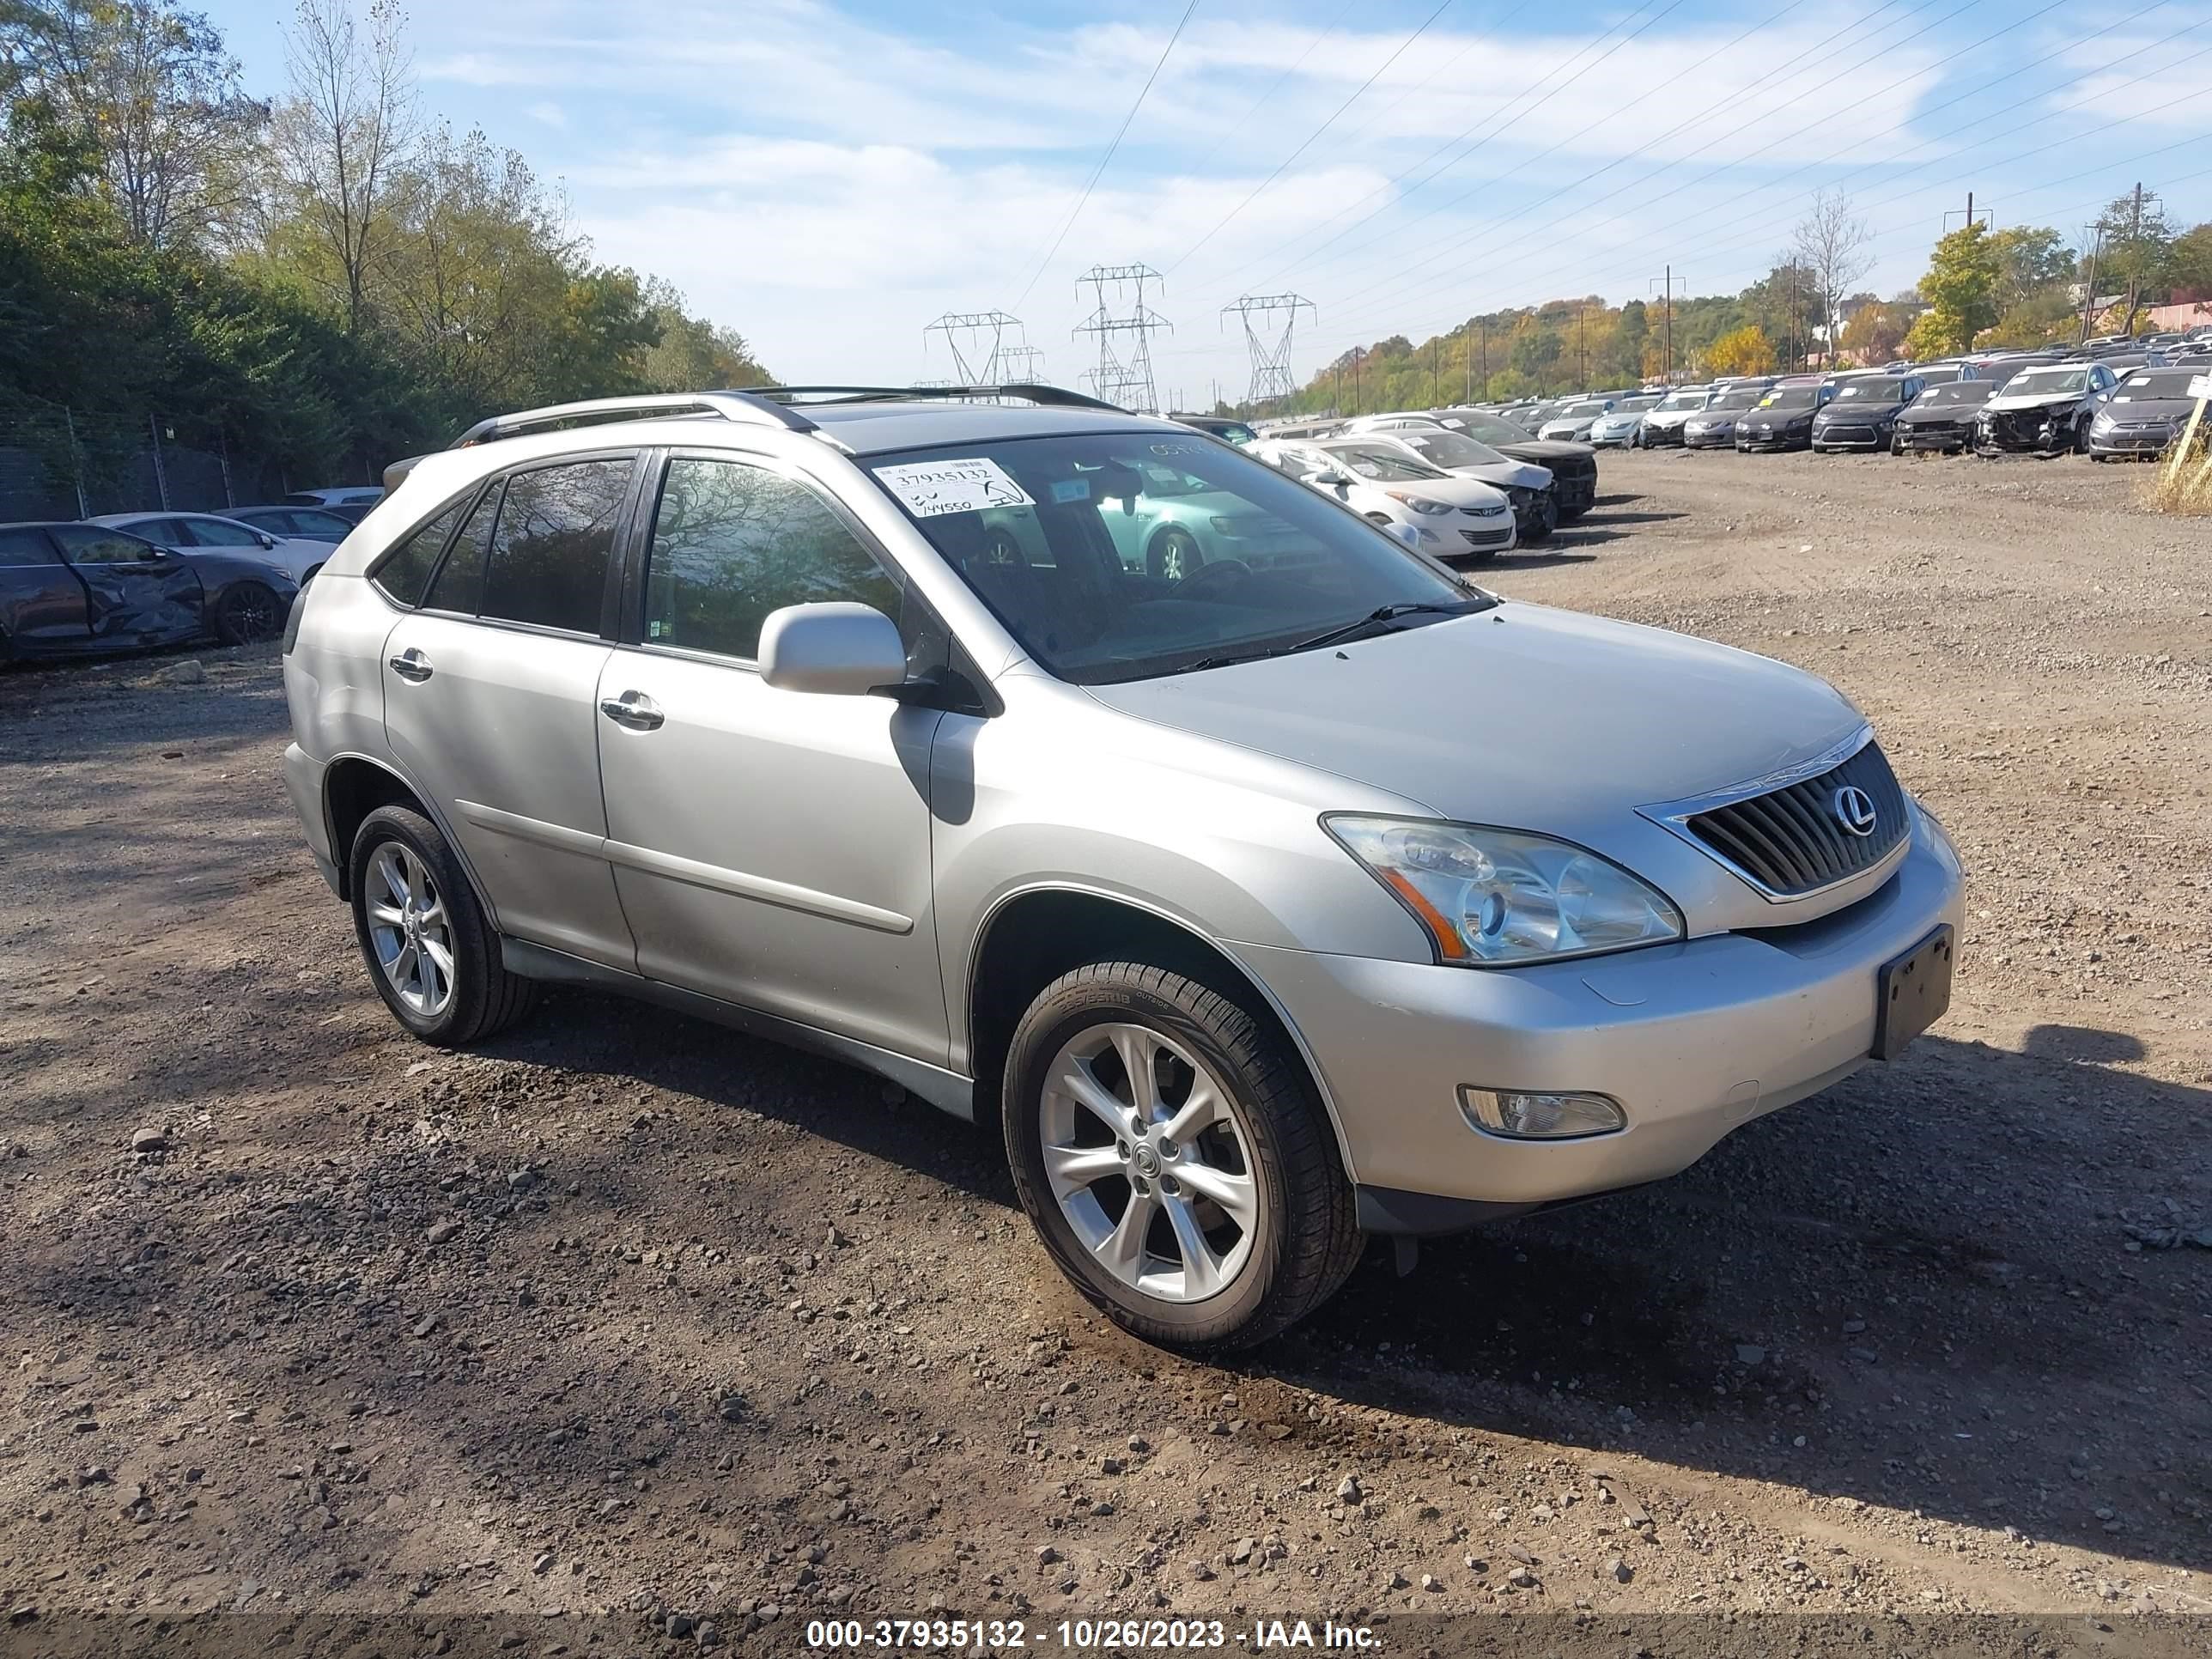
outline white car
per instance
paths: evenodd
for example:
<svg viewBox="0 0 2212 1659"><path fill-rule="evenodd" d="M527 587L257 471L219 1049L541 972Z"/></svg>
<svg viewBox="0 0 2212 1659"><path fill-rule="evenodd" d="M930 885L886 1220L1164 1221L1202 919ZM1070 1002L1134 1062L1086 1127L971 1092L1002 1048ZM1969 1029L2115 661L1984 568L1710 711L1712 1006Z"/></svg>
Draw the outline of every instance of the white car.
<svg viewBox="0 0 2212 1659"><path fill-rule="evenodd" d="M1586 441L1595 447L1634 447L1645 415L1658 407L1663 400L1663 394L1648 392L1620 399L1612 410L1591 422Z"/></svg>
<svg viewBox="0 0 2212 1659"><path fill-rule="evenodd" d="M1695 415L1705 408L1718 391L1713 386L1687 386L1674 389L1643 416L1632 443L1636 447L1681 447L1685 424Z"/></svg>
<svg viewBox="0 0 2212 1659"><path fill-rule="evenodd" d="M1336 453L1346 442L1387 443L1439 470L1491 485L1506 495L1515 512L1517 545L1543 542L1556 529L1559 516L1551 470L1507 455L1462 433L1449 430L1434 419L1383 416L1373 428L1356 421L1346 438L1322 440L1322 446Z"/></svg>
<svg viewBox="0 0 2212 1659"><path fill-rule="evenodd" d="M1343 454L1310 441L1262 442L1249 451L1382 526L1405 526L1416 533L1408 544L1433 558L1489 559L1516 546L1517 538L1511 503L1503 491L1472 479L1456 477L1407 453L1381 443L1349 445L1355 453Z"/></svg>
<svg viewBox="0 0 2212 1659"><path fill-rule="evenodd" d="M1572 403L1544 422L1537 435L1543 440L1583 442L1589 441L1591 430L1596 421L1614 409L1616 399L1599 398Z"/></svg>
<svg viewBox="0 0 2212 1659"><path fill-rule="evenodd" d="M296 585L303 586L315 575L334 549L327 542L275 535L252 526L217 514L171 512L108 514L88 521L125 531L178 552L215 547L246 556L250 550L287 573Z"/></svg>

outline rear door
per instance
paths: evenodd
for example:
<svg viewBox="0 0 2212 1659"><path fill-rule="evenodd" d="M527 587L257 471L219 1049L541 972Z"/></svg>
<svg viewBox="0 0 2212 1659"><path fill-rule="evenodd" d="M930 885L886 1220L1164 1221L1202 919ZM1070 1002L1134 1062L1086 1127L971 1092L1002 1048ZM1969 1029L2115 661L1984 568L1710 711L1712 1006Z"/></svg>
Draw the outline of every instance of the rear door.
<svg viewBox="0 0 2212 1659"><path fill-rule="evenodd" d="M385 644L384 709L392 750L416 784L441 804L503 933L593 961L630 969L635 957L602 848L608 830L599 793L598 682L611 650L603 638L613 546L627 511L636 456L623 451L533 464L496 479L465 512L420 603L394 626ZM398 598L412 592L413 578L392 574L422 551L411 537L375 573L378 586Z"/></svg>
<svg viewBox="0 0 2212 1659"><path fill-rule="evenodd" d="M53 526L49 531L86 591L90 635L95 641L121 646L151 646L197 640L205 633L204 597L200 579L189 563L177 554L125 532L96 526L71 524Z"/></svg>
<svg viewBox="0 0 2212 1659"><path fill-rule="evenodd" d="M86 588L64 562L55 545L40 528L27 526L0 529L0 657L11 649L23 653L85 647L91 641Z"/></svg>

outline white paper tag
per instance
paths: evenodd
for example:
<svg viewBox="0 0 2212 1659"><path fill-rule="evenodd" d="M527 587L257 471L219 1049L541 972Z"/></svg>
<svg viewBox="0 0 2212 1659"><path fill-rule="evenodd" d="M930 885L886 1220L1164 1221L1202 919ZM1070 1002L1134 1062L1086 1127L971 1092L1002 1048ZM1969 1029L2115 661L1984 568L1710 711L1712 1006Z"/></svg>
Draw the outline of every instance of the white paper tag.
<svg viewBox="0 0 2212 1659"><path fill-rule="evenodd" d="M2188 395L2200 399L2212 398L2212 374L2202 374L2192 377L2189 384Z"/></svg>
<svg viewBox="0 0 2212 1659"><path fill-rule="evenodd" d="M986 457L883 466L874 469L875 475L918 519L998 507L1034 506L1034 500L994 461Z"/></svg>

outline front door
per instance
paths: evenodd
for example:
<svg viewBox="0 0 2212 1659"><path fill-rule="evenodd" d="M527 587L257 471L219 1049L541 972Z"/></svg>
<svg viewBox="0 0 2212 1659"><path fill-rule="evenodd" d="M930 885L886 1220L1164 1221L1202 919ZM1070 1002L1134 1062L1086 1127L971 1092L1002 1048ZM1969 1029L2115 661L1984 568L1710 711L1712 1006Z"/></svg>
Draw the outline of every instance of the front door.
<svg viewBox="0 0 2212 1659"><path fill-rule="evenodd" d="M86 592L90 635L96 641L118 646L148 646L189 641L200 638L205 628L204 589L197 572L178 555L129 535L89 525L58 525L51 531Z"/></svg>
<svg viewBox="0 0 2212 1659"><path fill-rule="evenodd" d="M404 615L386 640L383 674L386 726L394 754L419 786L444 805L450 826L503 933L605 964L633 966L629 934L601 848L607 830L599 787L597 685L611 649L600 635L612 551L635 460L625 454L543 465L495 479L461 525L417 610Z"/></svg>
<svg viewBox="0 0 2212 1659"><path fill-rule="evenodd" d="M793 603L851 599L902 617L902 587L848 520L802 477L767 463L680 454L667 461L647 540L641 611L606 665L599 684L599 752L613 875L636 941L638 970L648 976L939 1064L945 1060L947 1029L932 909L927 756L941 714L878 697L808 695L769 688L754 666L761 627L769 613Z"/></svg>

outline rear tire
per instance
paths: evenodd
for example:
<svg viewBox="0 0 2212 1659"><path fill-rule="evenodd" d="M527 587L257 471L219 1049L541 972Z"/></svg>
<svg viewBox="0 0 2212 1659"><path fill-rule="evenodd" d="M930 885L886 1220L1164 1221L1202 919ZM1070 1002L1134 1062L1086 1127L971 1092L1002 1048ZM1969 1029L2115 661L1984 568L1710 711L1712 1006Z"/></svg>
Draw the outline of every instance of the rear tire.
<svg viewBox="0 0 2212 1659"><path fill-rule="evenodd" d="M276 638L283 627L286 614L273 590L258 581L241 580L224 589L217 601L212 627L217 639L224 646L239 646Z"/></svg>
<svg viewBox="0 0 2212 1659"><path fill-rule="evenodd" d="M1080 1293L1115 1323L1147 1342L1191 1351L1249 1346L1283 1331L1326 1301L1356 1265L1364 1243L1332 1132L1304 1067L1279 1034L1206 984L1150 963L1122 961L1080 967L1045 987L1018 1024L1007 1055L1002 1121L1014 1185L1049 1255Z"/></svg>
<svg viewBox="0 0 2212 1659"><path fill-rule="evenodd" d="M396 1019L421 1040L441 1047L462 1047L487 1038L523 1018L535 1003L537 984L504 969L500 941L456 856L436 825L423 814L404 806L386 805L368 813L356 835L350 854L349 888L358 944L374 987Z"/></svg>

